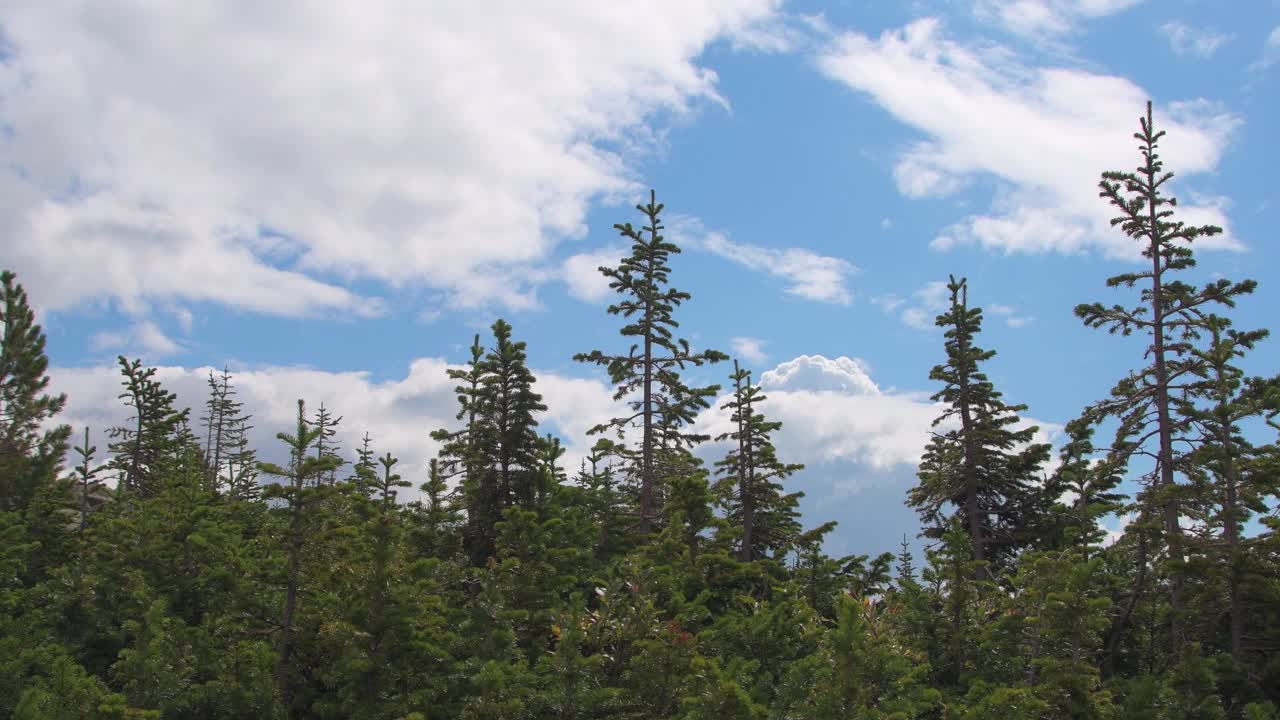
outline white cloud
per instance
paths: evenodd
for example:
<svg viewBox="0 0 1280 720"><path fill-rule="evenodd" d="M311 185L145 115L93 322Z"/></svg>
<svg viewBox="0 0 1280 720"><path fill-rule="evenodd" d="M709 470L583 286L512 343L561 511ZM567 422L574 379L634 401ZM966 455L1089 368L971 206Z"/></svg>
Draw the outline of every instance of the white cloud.
<svg viewBox="0 0 1280 720"><path fill-rule="evenodd" d="M853 295L847 284L849 277L859 271L857 267L842 258L822 255L803 248L770 248L731 241L722 233L705 230L697 220L681 216L672 222L669 231L678 244L710 252L754 271L764 272L789 282L784 292L809 300L844 305L852 303Z"/></svg>
<svg viewBox="0 0 1280 720"><path fill-rule="evenodd" d="M1160 30L1167 38L1173 51L1179 55L1192 55L1202 58L1209 58L1223 45L1231 39L1230 35L1223 34L1206 27L1193 27L1179 21L1170 21L1160 26Z"/></svg>
<svg viewBox="0 0 1280 720"><path fill-rule="evenodd" d="M138 353L150 358L154 358L176 354L184 351L183 346L170 338L152 321L142 320L122 330L97 332L90 339L90 348L95 351L111 350L131 354Z"/></svg>
<svg viewBox="0 0 1280 720"><path fill-rule="evenodd" d="M760 384L766 397L761 410L771 419L784 422L775 440L781 457L789 461L810 463L833 463L844 470L846 489L883 481L896 469L917 465L934 428L932 424L943 408L929 399L931 393L884 390L871 378L869 365L857 358L801 355L760 375ZM720 409L705 412L698 420L699 428L713 436L731 429L728 411ZM1041 426L1035 442L1048 442L1061 427L1027 418L1024 423Z"/></svg>
<svg viewBox="0 0 1280 720"><path fill-rule="evenodd" d="M1143 0L978 0L975 6L975 13L982 19L998 23L1011 33L1034 38L1063 35L1075 30L1081 21L1100 18L1123 11L1141 2Z"/></svg>
<svg viewBox="0 0 1280 720"><path fill-rule="evenodd" d="M623 248L605 248L589 252L572 255L565 260L561 268L561 275L570 295L580 300L591 303L602 303L614 293L609 286L610 280L599 271L600 266L615 267L627 253Z"/></svg>
<svg viewBox="0 0 1280 720"><path fill-rule="evenodd" d="M989 211L964 218L932 241L937 250L970 243L1005 252L1079 252L1095 248L1112 257L1136 257L1135 244L1108 224L1113 211L1096 193L1101 171L1135 166L1139 159L1131 141L1149 93L1126 79L1077 69L1026 66L1005 48L968 47L945 37L939 20L926 18L873 38L852 31L841 35L819 58L820 69L830 77L869 96L894 117L928 136L905 150L894 172L900 191L911 197L947 195L972 178L994 177L1000 186ZM1239 119L1208 100L1194 100L1157 107L1158 126L1169 132L1161 147L1168 166L1184 178L1214 170ZM1220 224L1228 232L1200 243L1202 247L1237 248L1220 198L1179 204L1180 217L1188 222ZM1119 5L1080 4L1092 13Z"/></svg>
<svg viewBox="0 0 1280 720"><path fill-rule="evenodd" d="M945 311L949 304L949 292L946 281L932 281L913 292L910 300L899 300L894 303L885 303L881 306L888 312L892 312L902 306L900 317L904 324L916 330L929 331L937 328L935 321L937 316Z"/></svg>
<svg viewBox="0 0 1280 720"><path fill-rule="evenodd" d="M1276 26L1270 33L1264 42L1262 58L1254 67L1265 68L1280 62L1280 26Z"/></svg>
<svg viewBox="0 0 1280 720"><path fill-rule="evenodd" d="M906 303L906 299L891 293L884 295L872 297L871 302L877 306L882 308L886 313L891 313Z"/></svg>
<svg viewBox="0 0 1280 720"><path fill-rule="evenodd" d="M576 1L531 3L398 2L386 7L357 2L190 5L124 0L105 13L92 4L15 0L0 5L0 23L14 51L0 63L0 122L12 135L0 148L0 232L6 239L6 260L53 309L109 298L137 310L156 300L211 301L262 312L297 316L319 310L377 314L382 304L346 289L352 280L372 279L389 288L424 284L447 290L452 303L469 306L495 302L526 308L535 302L519 268L542 261L559 238L583 235L589 202L626 197L637 189L630 160L660 136L664 116L686 113L703 101L719 102L715 74L697 62L705 47L721 38L756 48L783 48L774 31L777 0L666 0L643 4Z"/></svg>
<svg viewBox="0 0 1280 720"><path fill-rule="evenodd" d="M1002 317L1008 327L1016 329L1024 327L1033 322L1034 318L1026 315L1020 314L1017 308L1000 303L989 303L984 308L985 311L993 315Z"/></svg>
<svg viewBox="0 0 1280 720"><path fill-rule="evenodd" d="M747 337L732 337L730 343L733 353L746 362L757 365L765 362L768 357L764 350L764 346L768 342L757 338Z"/></svg>
<svg viewBox="0 0 1280 720"><path fill-rule="evenodd" d="M445 374L450 365L438 357L413 360L404 378L374 381L367 372L332 372L299 367L265 367L233 371L233 384L247 412L253 415L251 441L263 458L284 459L275 433L289 430L296 414L296 399L306 399L309 414L323 403L342 419L337 437L348 459L353 459L363 434L368 430L379 453L390 452L401 459L402 476L417 484L425 479L427 462L438 449L428 435L432 429L457 426L454 384ZM573 378L536 370L536 389L549 407L540 432L556 431L567 447L566 465L571 471L595 440L586 436L586 429L620 412L609 387L598 381ZM95 432L95 443L104 454L109 441L101 434L110 426L124 423L129 411L118 398L120 374L117 367L51 368L52 387L68 395L68 408L58 419L78 428L88 426ZM207 393L208 367L160 366L156 375L166 388L177 393L180 403L192 409L192 423L198 422Z"/></svg>
<svg viewBox="0 0 1280 720"><path fill-rule="evenodd" d="M946 281L931 281L913 292L908 300L892 294L878 297L872 301L888 314L898 313L904 325L920 331L932 331L937 329L936 317L947 311L950 301L949 289ZM1021 314L1015 307L997 302L982 304L985 313L1002 318L1007 326L1014 328L1024 327L1033 321L1032 317Z"/></svg>
<svg viewBox="0 0 1280 720"><path fill-rule="evenodd" d="M192 330L194 322L194 315L189 309L179 306L171 309L170 311L184 334L190 334Z"/></svg>

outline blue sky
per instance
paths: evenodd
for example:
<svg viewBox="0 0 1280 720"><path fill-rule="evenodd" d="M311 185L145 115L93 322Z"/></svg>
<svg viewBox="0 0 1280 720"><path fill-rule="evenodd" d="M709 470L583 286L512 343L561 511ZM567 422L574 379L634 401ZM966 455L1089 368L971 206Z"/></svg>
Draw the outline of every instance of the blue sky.
<svg viewBox="0 0 1280 720"><path fill-rule="evenodd" d="M638 3L358 3L207 10L121 2L107 12L87 4L17 0L0 9L0 264L15 269L42 311L57 382L71 397L68 419L100 428L119 420L112 364L116 353L145 357L188 402L199 402L207 366L231 366L268 442L300 395L343 413L351 440L368 428L379 443L419 468L433 450L425 435L453 414L444 369L498 315L525 341L551 410L546 429L563 433L576 457L588 443L581 432L611 410L603 374L568 360L578 350L623 348L594 267L617 254L613 223L638 220L631 206L655 186L683 252L674 263L674 284L694 295L678 317L693 342L734 353L761 375L786 428L779 443L788 460L811 464L794 484L809 493L809 520L841 519L838 550L887 551L914 520L901 505L931 418L929 368L941 358L941 336L930 327L947 274L969 277L972 301L988 308L983 344L999 351L988 372L1010 400L1026 403L1049 437L1138 361L1139 344L1085 329L1070 313L1076 302L1129 300L1104 279L1133 266L1133 245L1106 225L1109 209L1095 194L1098 173L1138 163L1131 136L1148 97L1168 135L1165 153L1186 218L1225 225L1227 234L1201 251L1197 276L1255 277L1261 287L1234 315L1239 327L1269 326L1280 290L1272 128L1280 125L1280 3L1130 0L1003 0L829 3L739 0ZM1274 372L1280 353L1272 340L1247 360L1251 372ZM718 367L694 379L720 383L728 372ZM711 412L700 422L713 430L724 418Z"/></svg>

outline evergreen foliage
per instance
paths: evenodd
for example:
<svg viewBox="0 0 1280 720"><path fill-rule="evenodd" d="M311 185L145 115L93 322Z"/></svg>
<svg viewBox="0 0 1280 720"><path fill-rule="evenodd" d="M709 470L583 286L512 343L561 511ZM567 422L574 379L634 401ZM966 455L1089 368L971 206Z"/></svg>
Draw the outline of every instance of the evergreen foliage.
<svg viewBox="0 0 1280 720"><path fill-rule="evenodd" d="M0 511L14 511L25 506L48 476L55 474L67 450L67 441L71 431L69 426L44 427L66 404L66 396L48 394L48 360L45 354L45 336L40 325L36 323L25 292L13 272L5 271L0 274L0 291L3 295L0 318L4 333L0 338Z"/></svg>

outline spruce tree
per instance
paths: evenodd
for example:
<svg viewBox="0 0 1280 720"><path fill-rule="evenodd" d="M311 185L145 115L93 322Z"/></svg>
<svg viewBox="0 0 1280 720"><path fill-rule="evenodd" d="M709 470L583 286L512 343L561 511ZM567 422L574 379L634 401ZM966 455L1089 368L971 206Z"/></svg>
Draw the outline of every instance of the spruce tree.
<svg viewBox="0 0 1280 720"><path fill-rule="evenodd" d="M575 360L605 367L616 390L614 398L626 401L633 414L603 423L591 429L592 434L614 429L621 439L629 428L639 428L638 446L621 456L627 473L639 484L639 529L642 535L651 531L656 514L655 489L660 481L659 454L664 446L671 450L684 449L706 438L684 431L700 410L707 408L719 386L694 388L684 385L679 372L687 367L726 360L728 356L713 350L694 352L687 340L676 338L673 332L678 326L673 311L692 296L669 285L669 256L680 253L680 248L665 238L660 214L665 206L658 204L653 190L648 204L636 206L646 219L646 224L638 229L628 223L614 225L622 236L631 242L631 254L616 267L599 267L600 272L610 279L610 287L622 297L608 308L608 313L628 320L619 333L635 341L625 354L608 354L600 350L574 355Z"/></svg>
<svg viewBox="0 0 1280 720"><path fill-rule="evenodd" d="M64 425L48 427L49 422L66 404L66 396L49 394L48 359L45 353L46 338L40 325L36 323L25 292L13 272L5 271L0 274L0 291L3 295L0 318L4 333L0 338L0 511L11 511L26 507L40 486L54 481L66 450L71 428Z"/></svg>
<svg viewBox="0 0 1280 720"><path fill-rule="evenodd" d="M735 445L716 466L722 477L717 486L719 500L730 522L741 529L738 558L745 563L763 557L771 550L774 554L785 553L801 532L796 510L799 494L783 495L780 481L803 468L801 464L785 464L778 461L770 435L782 427L782 422L766 420L756 406L766 399L758 385L752 384L750 372L740 367L735 359L734 372L729 378L734 382L734 393L722 407L730 411L735 430L716 436L716 441L731 440Z"/></svg>
<svg viewBox="0 0 1280 720"><path fill-rule="evenodd" d="M1120 421L1112 451L1125 461L1142 454L1155 457L1144 499L1153 508L1159 508L1169 558L1183 557L1180 499L1176 479L1184 459L1176 447L1188 432L1187 419L1179 417L1174 403L1191 401L1196 389L1194 377L1202 363L1191 351L1203 332L1206 312L1215 305L1232 307L1239 296L1251 293L1257 284L1250 280L1236 283L1222 278L1198 288L1179 279L1179 274L1196 266L1191 246L1195 240L1219 235L1223 229L1210 225L1189 225L1173 218L1177 200L1164 191L1174 174L1165 170L1157 147L1165 132L1155 130L1150 101L1136 134L1143 161L1134 171L1105 171L1099 184L1100 193L1119 213L1110 222L1138 243L1149 268L1108 278L1107 287L1139 288L1138 304L1132 307L1097 303L1077 305L1074 313L1088 326L1127 336L1136 332L1148 342L1141 355L1151 363L1126 375L1112 390L1109 398L1093 405L1087 413L1097 421L1110 417ZM1183 573L1177 560L1172 565L1171 599L1174 645L1182 644L1182 601Z"/></svg>
<svg viewBox="0 0 1280 720"><path fill-rule="evenodd" d="M943 413L933 422L935 427L948 422L955 426L944 432L934 432L918 469L919 484L909 492L908 502L920 512L927 536L940 539L954 516L967 531L979 576L990 576L988 565L1007 567L1013 555L1030 541L1039 521L1038 474L1048 455L1049 445L1032 443L1036 426L1013 429L1026 405L1007 405L980 367L996 353L976 346L976 336L981 332L982 310L968 305L966 280L949 278L950 305L947 312L937 317L937 325L945 329L946 362L931 369L930 378L945 384L931 399L944 405Z"/></svg>

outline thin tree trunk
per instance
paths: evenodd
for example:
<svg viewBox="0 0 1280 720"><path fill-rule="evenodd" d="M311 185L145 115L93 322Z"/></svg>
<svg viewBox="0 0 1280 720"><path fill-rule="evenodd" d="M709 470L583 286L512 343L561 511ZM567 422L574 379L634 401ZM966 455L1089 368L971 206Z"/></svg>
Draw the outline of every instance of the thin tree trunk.
<svg viewBox="0 0 1280 720"><path fill-rule="evenodd" d="M1180 564L1182 560L1180 516L1177 500L1171 494L1174 484L1172 425L1169 406L1168 377L1164 332L1165 328L1163 274L1158 210L1154 200L1157 178L1153 168L1149 162L1143 171L1146 176L1148 192L1147 207L1150 232L1150 251L1152 263L1152 300L1153 346L1159 442L1159 488L1166 496L1164 503L1164 523L1169 555ZM1170 596L1174 653L1179 654L1184 640L1182 610L1183 578L1181 569L1175 565L1172 578ZM1146 122L1149 134L1153 122L1151 103L1148 101ZM1148 145L1148 152L1153 153L1155 149Z"/></svg>
<svg viewBox="0 0 1280 720"><path fill-rule="evenodd" d="M281 639L276 674L287 716L291 719L298 716L293 706L294 692L291 661L295 646L294 620L296 612L303 540L302 535L302 501L300 495L295 497L290 529L291 534L286 585L286 593L281 622ZM302 484L299 480L295 485L296 492L301 493Z"/></svg>
<svg viewBox="0 0 1280 720"><path fill-rule="evenodd" d="M973 552L973 558L978 564L986 561L986 550L983 528L983 522L978 501L978 481L975 452L973 438L974 430L969 395L969 373L963 359L968 354L964 333L957 332L957 340L962 363L957 363L963 458L962 469L965 487L965 509ZM959 307L959 312L967 314L967 288L961 288L962 297ZM980 564L975 570L975 579L982 580L989 576L987 568ZM963 318L957 318L957 327L964 322Z"/></svg>
<svg viewBox="0 0 1280 720"><path fill-rule="evenodd" d="M642 535L650 533L651 527L652 498L654 478L653 474L653 448L654 444L652 398L653 369L652 352L652 313L650 297L654 287L652 277L652 260L650 260L646 281L648 288L646 295L644 314L645 329L643 367L643 421L640 514L639 530Z"/></svg>
<svg viewBox="0 0 1280 720"><path fill-rule="evenodd" d="M1120 615L1116 616L1108 635L1106 655L1101 670L1102 677L1107 678L1113 676L1115 672L1115 666L1120 644L1124 634L1129 624L1133 613L1145 589L1147 574L1147 558L1148 554L1146 537L1140 537L1138 544L1138 570L1133 589Z"/></svg>

